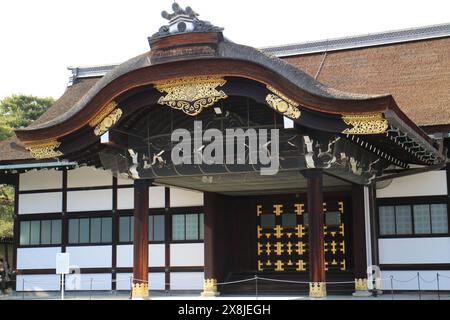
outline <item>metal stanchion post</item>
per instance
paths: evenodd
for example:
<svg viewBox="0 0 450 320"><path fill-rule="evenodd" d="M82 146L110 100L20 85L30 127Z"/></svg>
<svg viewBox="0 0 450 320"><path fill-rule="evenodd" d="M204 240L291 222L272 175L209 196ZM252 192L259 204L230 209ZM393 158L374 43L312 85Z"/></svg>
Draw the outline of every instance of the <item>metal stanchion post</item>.
<svg viewBox="0 0 450 320"><path fill-rule="evenodd" d="M130 276L130 294L129 299L132 299L132 294L133 282L133 278L134 277Z"/></svg>
<svg viewBox="0 0 450 320"><path fill-rule="evenodd" d="M255 286L256 300L258 300L258 277L259 276L255 275Z"/></svg>
<svg viewBox="0 0 450 320"><path fill-rule="evenodd" d="M390 278L391 288L391 292L392 300L394 300L394 296L393 285L393 277L391 274Z"/></svg>
<svg viewBox="0 0 450 320"><path fill-rule="evenodd" d="M440 288L439 277L439 273L437 273L436 276L437 282L437 286L438 300L440 300Z"/></svg>
<svg viewBox="0 0 450 320"><path fill-rule="evenodd" d="M93 278L90 278L90 300L92 300L92 296L93 284Z"/></svg>
<svg viewBox="0 0 450 320"><path fill-rule="evenodd" d="M417 272L418 286L418 290L419 300L421 300L421 294L420 279L420 274L421 273Z"/></svg>

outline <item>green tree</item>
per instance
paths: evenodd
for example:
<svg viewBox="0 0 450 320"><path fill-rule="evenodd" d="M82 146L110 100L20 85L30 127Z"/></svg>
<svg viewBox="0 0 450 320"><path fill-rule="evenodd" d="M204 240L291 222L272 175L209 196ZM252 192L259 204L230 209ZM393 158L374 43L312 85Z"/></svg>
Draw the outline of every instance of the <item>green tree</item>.
<svg viewBox="0 0 450 320"><path fill-rule="evenodd" d="M27 95L13 95L8 97L7 97L0 102L0 141L12 136L14 134L13 130L17 128L28 126L41 115L54 103L54 99L50 97L39 97Z"/></svg>
<svg viewBox="0 0 450 320"><path fill-rule="evenodd" d="M0 141L4 140L14 135L14 129L28 126L41 115L54 103L54 99L49 97L38 97L27 95L13 95L3 99L0 103ZM13 231L14 192L14 187L0 184L0 238L8 237L12 237Z"/></svg>

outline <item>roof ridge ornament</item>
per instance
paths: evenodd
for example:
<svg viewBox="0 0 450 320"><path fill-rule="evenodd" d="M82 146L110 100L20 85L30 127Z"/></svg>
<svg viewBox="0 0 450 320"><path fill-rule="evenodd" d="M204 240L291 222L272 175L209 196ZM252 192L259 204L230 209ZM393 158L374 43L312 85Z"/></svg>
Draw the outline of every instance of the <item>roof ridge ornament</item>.
<svg viewBox="0 0 450 320"><path fill-rule="evenodd" d="M172 6L173 13L169 13L166 11L162 11L161 16L165 19L169 20L169 24L161 27L158 32L153 35L148 40L164 37L171 35L183 33L196 32L221 32L225 29L215 26L208 21L201 20L198 18L199 14L197 13L189 6L184 9L179 6L175 1Z"/></svg>

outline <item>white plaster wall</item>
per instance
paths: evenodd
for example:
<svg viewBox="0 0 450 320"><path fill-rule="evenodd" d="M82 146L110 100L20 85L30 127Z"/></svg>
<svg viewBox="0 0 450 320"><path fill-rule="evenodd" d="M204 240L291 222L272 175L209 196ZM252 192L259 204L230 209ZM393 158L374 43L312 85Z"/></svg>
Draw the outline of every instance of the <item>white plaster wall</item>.
<svg viewBox="0 0 450 320"><path fill-rule="evenodd" d="M165 188L157 186L158 187L149 187L149 208L165 208ZM133 188L124 188L122 189L118 189L118 210L129 209L134 209L134 192Z"/></svg>
<svg viewBox="0 0 450 320"><path fill-rule="evenodd" d="M60 275L17 275L16 282L16 290L19 291L60 291Z"/></svg>
<svg viewBox="0 0 450 320"><path fill-rule="evenodd" d="M18 210L19 214L26 214L49 213L60 213L62 210L62 192L51 192L53 193L19 194L19 206Z"/></svg>
<svg viewBox="0 0 450 320"><path fill-rule="evenodd" d="M67 208L68 212L89 211L112 210L112 189L106 189L104 190L75 191L71 191L67 193Z"/></svg>
<svg viewBox="0 0 450 320"><path fill-rule="evenodd" d="M149 208L164 208L165 206L165 187L158 186L154 186L149 188Z"/></svg>
<svg viewBox="0 0 450 320"><path fill-rule="evenodd" d="M445 169L440 171L435 171L394 179L390 185L386 188L376 190L377 198L400 197L426 196L439 195L447 195L447 188L446 173Z"/></svg>
<svg viewBox="0 0 450 320"><path fill-rule="evenodd" d="M170 276L171 290L203 290L204 273L202 272L171 272Z"/></svg>
<svg viewBox="0 0 450 320"><path fill-rule="evenodd" d="M112 290L112 275L108 273L102 274L84 274L82 273L77 275L71 274L66 277L66 287L65 285L66 290L87 290L85 291L94 290ZM92 288L91 287L91 281L92 283Z"/></svg>
<svg viewBox="0 0 450 320"><path fill-rule="evenodd" d="M119 210L128 209L133 209L134 207L134 192L133 188L128 188L124 189L118 189L118 193L117 206Z"/></svg>
<svg viewBox="0 0 450 320"><path fill-rule="evenodd" d="M68 171L68 179L67 184L68 188L84 187L103 186L112 186L112 175L110 172L98 169L96 170L91 167L84 167L71 170Z"/></svg>
<svg viewBox="0 0 450 320"><path fill-rule="evenodd" d="M378 239L379 249L379 256L380 264L411 264L416 263L420 264L435 263L450 263L450 237L440 237L438 238L412 238L390 239Z"/></svg>
<svg viewBox="0 0 450 320"><path fill-rule="evenodd" d="M67 251L70 256L70 265L72 268L76 266L82 268L106 268L112 266L112 246L80 246L78 247L67 247Z"/></svg>
<svg viewBox="0 0 450 320"><path fill-rule="evenodd" d="M170 207L180 207L199 206L203 206L203 193L201 192L182 189L176 188L170 188Z"/></svg>
<svg viewBox="0 0 450 320"><path fill-rule="evenodd" d="M149 267L165 267L165 244L149 244ZM117 245L117 267L133 267L133 245Z"/></svg>
<svg viewBox="0 0 450 320"><path fill-rule="evenodd" d="M204 266L204 243L183 243L181 244L170 244L170 266Z"/></svg>
<svg viewBox="0 0 450 320"><path fill-rule="evenodd" d="M421 290L432 290L437 291L437 285L436 276L439 272L439 284L440 290L450 290L450 270L429 270L425 271L421 270L413 270L409 271L381 271L382 285L382 290L385 290L385 294L389 294L391 287L391 282L390 277L393 276L392 286L394 290L411 290L418 291L419 284L417 278L417 273L418 271L421 278L420 285Z"/></svg>
<svg viewBox="0 0 450 320"><path fill-rule="evenodd" d="M52 269L56 268L56 254L61 252L61 247L48 247L44 248L17 248L17 268L22 270L27 269Z"/></svg>
<svg viewBox="0 0 450 320"><path fill-rule="evenodd" d="M53 169L52 170L48 170L30 171L26 173L20 174L19 179L19 190L22 191L38 190L51 189L62 189L62 171L57 171Z"/></svg>
<svg viewBox="0 0 450 320"><path fill-rule="evenodd" d="M165 290L165 273L149 273L149 284L150 290ZM130 290L130 280L133 274L129 273L117 273L116 278L117 282L116 286L117 290Z"/></svg>
<svg viewBox="0 0 450 320"><path fill-rule="evenodd" d="M116 289L119 290L130 290L131 286L132 273L117 273L116 276Z"/></svg>

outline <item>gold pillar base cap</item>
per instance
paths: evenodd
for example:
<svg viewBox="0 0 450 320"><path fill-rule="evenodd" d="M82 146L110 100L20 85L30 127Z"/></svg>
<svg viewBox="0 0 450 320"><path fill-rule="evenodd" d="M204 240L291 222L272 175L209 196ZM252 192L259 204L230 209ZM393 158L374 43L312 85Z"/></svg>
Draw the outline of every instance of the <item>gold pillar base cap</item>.
<svg viewBox="0 0 450 320"><path fill-rule="evenodd" d="M323 298L327 296L326 287L326 283L324 282L310 282L309 287L309 297L312 298Z"/></svg>
<svg viewBox="0 0 450 320"><path fill-rule="evenodd" d="M205 278L203 287L203 291L201 294L202 297L215 297L220 295L220 294L217 290L217 280L215 279L206 279Z"/></svg>
<svg viewBox="0 0 450 320"><path fill-rule="evenodd" d="M355 278L355 291L368 291L368 283L366 278Z"/></svg>
<svg viewBox="0 0 450 320"><path fill-rule="evenodd" d="M148 283L133 283L132 288L132 299L148 299L149 297L149 292Z"/></svg>

